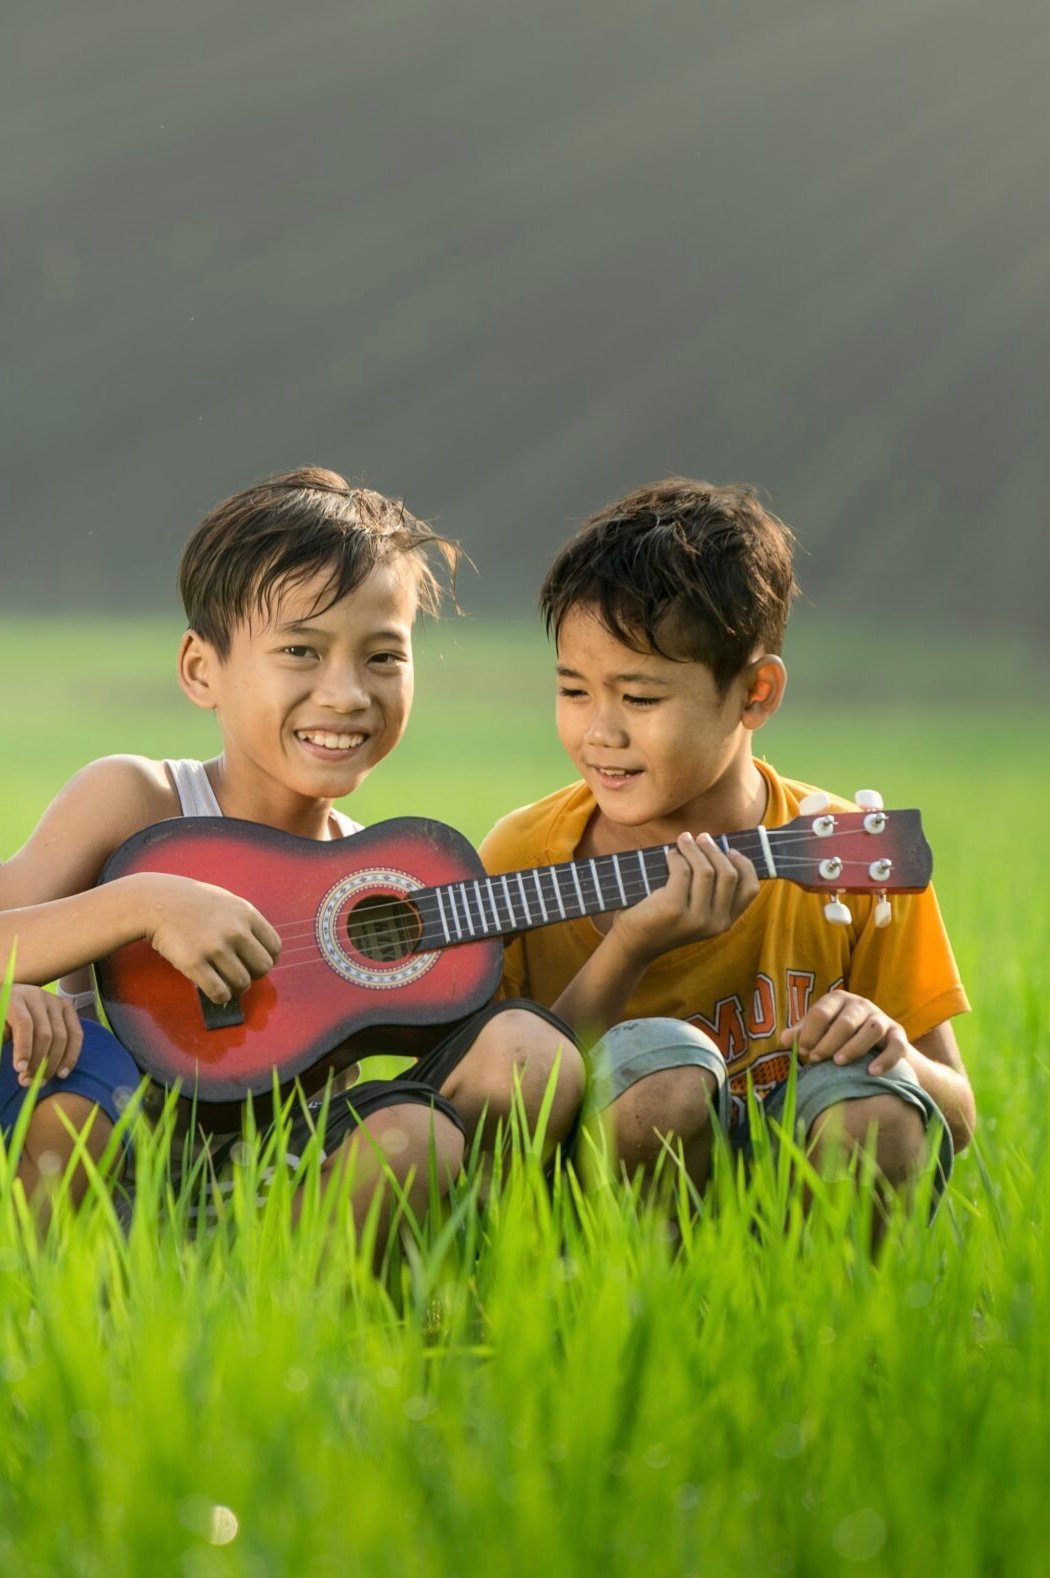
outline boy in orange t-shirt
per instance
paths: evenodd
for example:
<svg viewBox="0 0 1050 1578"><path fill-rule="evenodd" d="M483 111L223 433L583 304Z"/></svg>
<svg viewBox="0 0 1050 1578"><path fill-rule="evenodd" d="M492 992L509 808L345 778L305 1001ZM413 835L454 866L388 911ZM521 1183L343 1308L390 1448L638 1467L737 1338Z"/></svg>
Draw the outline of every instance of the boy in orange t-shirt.
<svg viewBox="0 0 1050 1578"><path fill-rule="evenodd" d="M927 1131L936 1136L943 1178L974 1127L974 1099L949 1020L968 1007L932 890L894 900L892 925L879 927L874 897L851 895L848 923L828 925L821 898L784 881L763 882L746 856L714 842L723 833L792 821L812 786L785 780L753 754L754 733L780 706L787 676L780 654L794 585L791 533L748 488L672 479L636 491L594 515L558 555L541 590L541 607L557 645L557 729L581 781L499 821L481 847L491 873L670 845L668 881L633 907L526 932L508 946L503 990L546 1004L591 1039L607 1030L593 1049L589 1111L607 1108L621 1161L630 1170L654 1166L668 1137L680 1142L691 1177L702 1188L710 1168L713 1113L745 1153L749 1145L745 1096L749 1078L771 1117L782 1112L793 1043L798 1045L797 1119L809 1145L817 1149L832 1131L860 1144L875 1129L877 1165L892 1186L911 1180L923 1158ZM856 808L830 797L829 811Z"/></svg>

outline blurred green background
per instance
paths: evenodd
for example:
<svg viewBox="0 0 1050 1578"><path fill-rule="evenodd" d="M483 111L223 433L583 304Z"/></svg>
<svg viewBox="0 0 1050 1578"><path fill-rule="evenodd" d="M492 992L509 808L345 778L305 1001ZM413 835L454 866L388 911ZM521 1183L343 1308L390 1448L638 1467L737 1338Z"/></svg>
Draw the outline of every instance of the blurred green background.
<svg viewBox="0 0 1050 1578"><path fill-rule="evenodd" d="M322 461L397 494L468 547L482 575L464 578L465 605L480 614L527 608L549 555L583 514L628 487L671 471L758 482L804 541L801 580L822 619L873 622L882 636L863 666L881 665L901 626L988 650L1004 636L1044 659L1050 460L1045 440L1050 331L1046 305L1050 36L1043 0L710 1L481 3L189 0L171 8L15 0L6 9L0 129L5 144L3 290L11 310L0 390L0 509L4 538L0 609L167 611L185 533L216 499L287 464Z"/></svg>

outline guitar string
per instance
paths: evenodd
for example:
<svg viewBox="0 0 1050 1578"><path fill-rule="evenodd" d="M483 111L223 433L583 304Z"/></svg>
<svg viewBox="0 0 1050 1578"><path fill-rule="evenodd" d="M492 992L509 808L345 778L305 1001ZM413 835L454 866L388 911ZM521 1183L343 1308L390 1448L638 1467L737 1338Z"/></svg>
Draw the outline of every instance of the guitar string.
<svg viewBox="0 0 1050 1578"><path fill-rule="evenodd" d="M632 902L637 902L650 891L638 876L623 870L623 863L636 854L632 851L613 856L601 856L593 858L599 880L610 878L618 885L614 891L617 895L621 883L626 890L629 885L637 897ZM441 907L435 895L415 904L410 891L402 895L390 895L391 904L386 910L377 904L371 912L372 921L381 922L397 914L400 906L407 902L425 919L440 917ZM496 893L496 898L506 905L506 896L498 893L495 887L505 875L509 881L518 876L517 871L503 874L485 874L476 877L470 876L425 886L417 891L422 895L434 895L437 889L449 892L465 885L469 891L477 883ZM564 892L553 872L564 873L574 864L584 869L581 874L593 881L588 860L529 869L528 876L535 870L541 878L546 875L551 888L556 890L575 907L578 901L571 895ZM810 868L818 868L822 862L811 856L800 859L797 855L774 853L774 862L778 875L789 875ZM303 916L292 919L280 933L282 937L294 940L296 926L302 926L304 935L313 932L316 917ZM842 858L842 873L848 868L869 867L871 863L865 859L846 859ZM665 856L675 846L653 846L639 853L646 855L659 854ZM543 895L545 901L556 903L553 893ZM755 841L754 852L762 854L761 844ZM870 878L872 890L879 886L878 879ZM478 910L478 897L474 894L474 912ZM456 903L463 904L462 895L456 894ZM529 896L530 910L536 901ZM809 839L811 834L793 835ZM832 891L831 885L836 879L829 880L828 891ZM614 908L623 907L613 903L606 907ZM831 850L823 858L831 858ZM620 867L617 879L617 863Z"/></svg>
<svg viewBox="0 0 1050 1578"><path fill-rule="evenodd" d="M617 866L620 881L637 883L639 878L622 869L625 862L637 863L638 855L649 857L659 855L665 858L676 846L665 844L645 848L639 851L622 851L614 854L526 869L521 872L485 873L425 885L415 892L434 894L438 889L448 892L465 884L471 888L475 882L487 885L500 882L503 876L510 880L519 876L532 879L534 870L541 877L553 872L566 873L575 865L584 877L590 879L590 866L596 867L599 880L608 879L617 884ZM815 835L806 830L794 831L789 828L769 829L777 876L789 868L796 872L809 867L818 867L822 862L813 856L802 858L782 851L788 843L812 842ZM757 855L764 864L765 851L761 840L755 835L739 835L739 841L731 846L749 857ZM289 930L282 935L294 936L293 928L300 923L307 932L313 929L315 917L304 915L288 921ZM419 909L429 908L431 915L440 915L440 906L435 896ZM871 865L865 858L843 859L843 867ZM392 903L410 902L410 893L402 896L391 895ZM552 876L547 880L560 891L560 883ZM649 891L642 882L639 896ZM829 858L833 853L833 847L822 858ZM760 877L765 878L767 874L759 871ZM657 881L656 886L662 886L664 881Z"/></svg>
<svg viewBox="0 0 1050 1578"><path fill-rule="evenodd" d="M487 899L494 899L498 913L507 908L506 894L501 891L501 873L493 876L468 877L398 894L383 894L389 904L375 903L369 912L369 921L378 924L391 920L407 905L425 921L442 918L442 907L436 896L436 888L449 892L465 886L472 921L479 912L479 896L472 891L476 882ZM621 871L618 886L610 892L603 891L607 909L630 907L618 902L621 885L625 895L630 893L632 905L665 884L661 881L648 887L637 876ZM310 935L315 928L316 910L314 916L296 917L276 928L284 940L294 941L297 935ZM788 857L777 862L777 874L788 877L820 866L816 860ZM846 890L849 879L846 873L855 868L869 869L870 861L844 859L838 876L827 879L827 892L834 891L835 882ZM861 892L892 888L892 876L884 882L870 876ZM558 883L558 892L569 909L578 910L579 899ZM555 880L550 877L548 890L542 892L542 902L551 908L557 907L557 899L554 895ZM527 891L529 917L540 903L538 895ZM520 895L513 888L511 909L515 916L522 905ZM464 901L463 894L454 894L456 908L461 911ZM486 927L492 906L489 902L483 912ZM543 874L558 868L536 868ZM583 913L596 913L590 909L591 900ZM609 871L600 871L600 877L608 877ZM508 879L517 873L507 873Z"/></svg>
<svg viewBox="0 0 1050 1578"><path fill-rule="evenodd" d="M479 928L476 919L478 914L476 896L470 916L477 926L474 935L464 926L462 935L450 936L447 926L441 927L446 934L436 945L440 947L465 945L475 941L483 942L567 920L582 918L580 914L571 910L566 916L548 914L544 920L533 919L530 909L530 923L520 923L515 912L513 925L508 925L501 913L497 927L486 912ZM440 912L432 908L429 914L425 905L414 906L409 895L402 899L391 896L392 902L385 906L377 906L370 912L369 923L380 925L403 918L405 905L419 916L424 930L428 920L440 917ZM311 922L294 932L288 928L277 928L283 944L281 961L293 958L301 952L317 957L316 926ZM620 902L618 893L606 906L606 913L631 907L647 895L646 887L624 883L624 892L627 904ZM848 880L830 879L827 889L813 894L818 899L839 890L871 896L874 889L849 889ZM401 957L407 957L416 950L417 938L410 939L412 944ZM589 909L584 915L597 913Z"/></svg>

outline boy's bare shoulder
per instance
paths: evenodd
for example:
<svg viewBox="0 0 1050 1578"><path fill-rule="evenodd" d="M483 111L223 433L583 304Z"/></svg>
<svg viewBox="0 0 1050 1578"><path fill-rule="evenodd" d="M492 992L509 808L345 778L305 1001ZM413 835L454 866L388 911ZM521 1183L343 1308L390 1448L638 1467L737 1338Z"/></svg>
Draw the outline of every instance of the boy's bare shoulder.
<svg viewBox="0 0 1050 1578"><path fill-rule="evenodd" d="M50 803L27 842L0 868L0 904L12 907L80 891L94 883L107 859L126 839L150 824L179 814L179 800L162 762L131 754L110 756L92 761L73 775Z"/></svg>

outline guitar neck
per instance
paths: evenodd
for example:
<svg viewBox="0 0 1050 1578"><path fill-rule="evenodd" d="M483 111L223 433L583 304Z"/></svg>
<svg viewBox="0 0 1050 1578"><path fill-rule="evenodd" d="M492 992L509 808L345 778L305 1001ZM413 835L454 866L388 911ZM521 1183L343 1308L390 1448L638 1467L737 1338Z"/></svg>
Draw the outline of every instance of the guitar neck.
<svg viewBox="0 0 1050 1578"><path fill-rule="evenodd" d="M418 952L462 942L502 937L560 922L628 908L665 884L668 877L668 854L674 846L667 844L452 883L414 893L411 898L426 916ZM777 875L770 842L776 835L760 828L719 837L717 841L722 850L738 849L754 861L759 878Z"/></svg>

